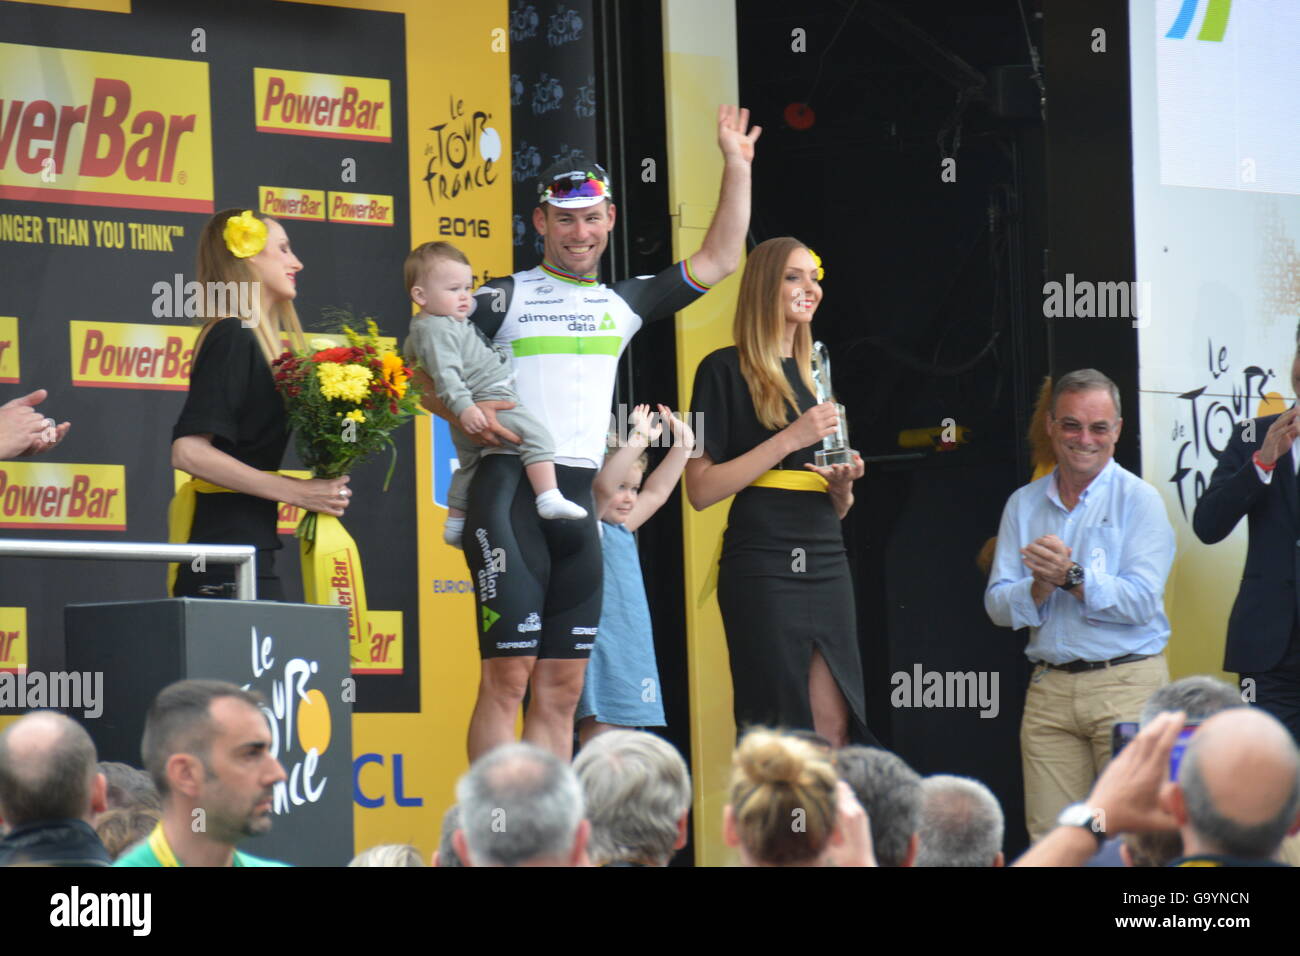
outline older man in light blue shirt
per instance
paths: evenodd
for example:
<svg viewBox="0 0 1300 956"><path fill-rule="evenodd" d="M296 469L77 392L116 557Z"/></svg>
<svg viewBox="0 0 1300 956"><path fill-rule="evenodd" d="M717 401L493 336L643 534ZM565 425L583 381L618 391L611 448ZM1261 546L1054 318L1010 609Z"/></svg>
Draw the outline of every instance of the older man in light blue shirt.
<svg viewBox="0 0 1300 956"><path fill-rule="evenodd" d="M1064 807L1084 798L1111 755L1112 728L1116 721L1135 720L1146 698L1169 679L1163 652L1171 632L1163 607L1163 592L1175 551L1174 534L1158 491L1112 460L1122 424L1118 388L1099 371L1086 369L1067 374L1056 382L1048 428L1058 464L1053 473L1016 491L1005 506L985 600L986 611L996 625L1031 629L1026 654L1034 664L1021 730L1027 825L1033 841L1051 831Z"/></svg>

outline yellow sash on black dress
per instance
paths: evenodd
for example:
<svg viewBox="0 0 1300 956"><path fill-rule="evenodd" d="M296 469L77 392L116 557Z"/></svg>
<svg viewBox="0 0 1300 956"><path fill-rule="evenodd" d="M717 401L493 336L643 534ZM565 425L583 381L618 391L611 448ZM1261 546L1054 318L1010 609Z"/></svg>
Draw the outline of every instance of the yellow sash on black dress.
<svg viewBox="0 0 1300 956"><path fill-rule="evenodd" d="M751 482L749 487L763 487L824 493L828 491L829 482L821 475L810 470L776 469L764 472ZM719 565L722 552L726 525L719 536L710 569L697 600L697 606L702 606L717 587Z"/></svg>

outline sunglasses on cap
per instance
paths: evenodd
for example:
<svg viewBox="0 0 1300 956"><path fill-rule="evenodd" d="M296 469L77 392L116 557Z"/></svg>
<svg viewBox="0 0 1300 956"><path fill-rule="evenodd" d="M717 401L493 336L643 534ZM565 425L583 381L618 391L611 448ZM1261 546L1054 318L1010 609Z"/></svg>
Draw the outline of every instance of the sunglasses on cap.
<svg viewBox="0 0 1300 956"><path fill-rule="evenodd" d="M610 198L610 189L607 179L602 175L592 172L576 172L560 174L542 193L541 201L583 199L595 199Z"/></svg>

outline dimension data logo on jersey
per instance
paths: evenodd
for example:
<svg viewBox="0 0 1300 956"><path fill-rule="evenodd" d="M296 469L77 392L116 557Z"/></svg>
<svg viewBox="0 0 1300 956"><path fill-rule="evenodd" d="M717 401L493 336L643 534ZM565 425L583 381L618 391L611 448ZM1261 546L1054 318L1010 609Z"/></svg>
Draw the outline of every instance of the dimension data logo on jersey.
<svg viewBox="0 0 1300 956"><path fill-rule="evenodd" d="M390 85L387 79L300 72L259 67L254 69L255 107L255 127L258 132L381 142L391 142L391 108Z"/></svg>
<svg viewBox="0 0 1300 956"><path fill-rule="evenodd" d="M212 145L209 108L208 64L199 62L0 43L0 198L47 202L203 213L213 213Z"/></svg>
<svg viewBox="0 0 1300 956"><path fill-rule="evenodd" d="M1205 4L1205 14L1196 40L1220 42L1224 39L1231 9L1231 0L1209 0ZM1180 40L1185 39L1203 0L1183 0L1182 5L1165 38Z"/></svg>
<svg viewBox="0 0 1300 956"><path fill-rule="evenodd" d="M259 211L263 213L277 218L322 221L326 220L326 192L318 190L265 186L259 186Z"/></svg>

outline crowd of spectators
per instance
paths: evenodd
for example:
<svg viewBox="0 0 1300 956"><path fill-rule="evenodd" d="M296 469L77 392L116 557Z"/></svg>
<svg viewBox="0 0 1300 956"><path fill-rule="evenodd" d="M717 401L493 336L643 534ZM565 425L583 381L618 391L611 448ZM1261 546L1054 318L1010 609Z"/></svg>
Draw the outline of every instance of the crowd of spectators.
<svg viewBox="0 0 1300 956"><path fill-rule="evenodd" d="M31 712L0 732L0 865L121 866L277 866L236 847L271 828L274 785L284 779L257 695L217 681L182 681L163 690L150 707L142 743L145 771L117 762L97 763L94 744L80 723L52 711ZM1300 820L1300 758L1290 732L1274 716L1244 703L1233 687L1210 677L1190 677L1161 688L1146 702L1137 736L1106 766L1081 809L1066 808L1058 825L1012 864L1047 866L1289 865ZM744 734L733 754L728 799L722 811L722 837L744 866L863 866L1002 867L1006 822L998 799L978 780L941 774L923 778L893 752L857 746L835 749L811 733L755 728ZM475 762L456 786L457 803L446 812L432 866L668 866L688 841L693 794L687 763L667 741L649 733L619 729L593 737L571 764L525 742L497 747ZM386 844L365 849L350 866L425 866L421 853L410 845ZM1181 752L1175 777L1170 758Z"/></svg>

